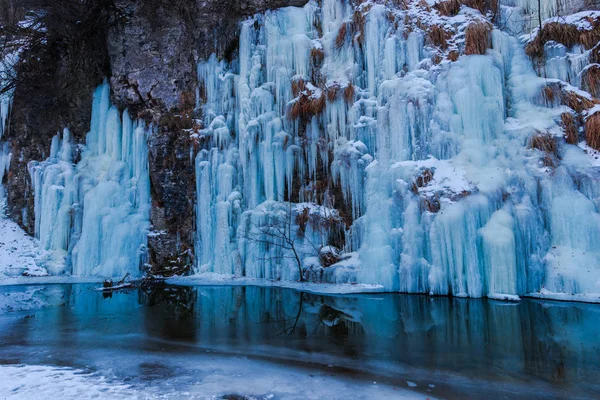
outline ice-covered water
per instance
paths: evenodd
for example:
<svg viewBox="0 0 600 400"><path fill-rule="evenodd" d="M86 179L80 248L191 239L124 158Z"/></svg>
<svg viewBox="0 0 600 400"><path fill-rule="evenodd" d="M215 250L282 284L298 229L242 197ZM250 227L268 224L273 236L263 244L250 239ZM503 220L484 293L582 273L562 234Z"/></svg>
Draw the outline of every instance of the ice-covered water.
<svg viewBox="0 0 600 400"><path fill-rule="evenodd" d="M360 393L366 398L446 398L450 399L485 398L593 398L600 388L600 353L597 328L599 305L530 300L518 302L393 294L324 296L277 288L160 286L105 297L88 285L0 286L0 376L12 377L0 385L0 394L13 383L22 395L38 390L53 393L64 384L66 393L79 393L80 385L90 385L90 390L104 389L120 398L136 393L140 397L210 398L227 394L252 395L261 398L348 398ZM57 378L46 383L24 379L24 370L43 379ZM31 366L20 370L14 364Z"/></svg>

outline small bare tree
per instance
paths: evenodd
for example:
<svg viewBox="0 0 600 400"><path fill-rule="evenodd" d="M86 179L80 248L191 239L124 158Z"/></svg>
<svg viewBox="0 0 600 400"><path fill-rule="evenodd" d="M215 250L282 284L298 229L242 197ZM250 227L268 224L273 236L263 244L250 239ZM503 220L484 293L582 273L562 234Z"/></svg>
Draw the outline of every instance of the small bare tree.
<svg viewBox="0 0 600 400"><path fill-rule="evenodd" d="M263 208L258 211L263 213L266 219L266 223L259 226L253 226L243 231L241 237L255 244L278 248L282 251L279 258L284 259L291 259L297 267L300 281L305 282L303 270L303 265L302 258L304 251L300 242L308 243L315 255L319 255L319 250L308 237L305 236L305 229L302 223L297 223L293 208L293 203L289 202L285 202L285 207L279 207L274 210L269 211Z"/></svg>

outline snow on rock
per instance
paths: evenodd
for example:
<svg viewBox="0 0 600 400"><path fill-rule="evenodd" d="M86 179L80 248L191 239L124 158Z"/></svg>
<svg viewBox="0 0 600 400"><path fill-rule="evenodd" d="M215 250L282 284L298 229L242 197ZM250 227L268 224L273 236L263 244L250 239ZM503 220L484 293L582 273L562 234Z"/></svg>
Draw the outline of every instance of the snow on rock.
<svg viewBox="0 0 600 400"><path fill-rule="evenodd" d="M600 19L600 11L593 11L582 11L577 13L566 15L558 15L547 19L543 21L543 25L555 22L564 24L575 25L579 31L594 29L591 21Z"/></svg>
<svg viewBox="0 0 600 400"><path fill-rule="evenodd" d="M0 216L0 284L7 279L24 275L33 276L44 276L48 275L47 271L39 265L38 260L40 256L40 250L33 238L25 233L18 225L4 216Z"/></svg>
<svg viewBox="0 0 600 400"><path fill-rule="evenodd" d="M417 189L420 193L431 194L441 193L446 195L459 194L466 192L470 192L476 189L467 179L467 172L461 165L457 165L451 160L440 160L432 157L425 160L413 161L405 161L399 162L391 166L392 169L402 169L415 176L425 169L430 169L433 173L432 180ZM411 180L407 176L405 180Z"/></svg>

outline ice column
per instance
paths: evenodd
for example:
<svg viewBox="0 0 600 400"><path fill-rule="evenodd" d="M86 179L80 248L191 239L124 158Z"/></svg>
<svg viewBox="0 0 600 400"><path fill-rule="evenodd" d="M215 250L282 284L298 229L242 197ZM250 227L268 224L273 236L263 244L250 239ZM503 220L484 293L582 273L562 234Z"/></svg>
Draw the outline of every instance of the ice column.
<svg viewBox="0 0 600 400"><path fill-rule="evenodd" d="M128 273L138 277L145 258L147 234L149 229L150 187L148 168L147 129L143 122L132 122L126 110L122 115L110 102L110 87L106 82L94 92L91 126L79 163L73 165L75 148L67 128L53 139L50 157L42 162L31 162L29 166L35 197L35 231L43 249L54 251L55 259L67 259L64 263L50 266L53 273L71 273L77 276L121 277Z"/></svg>

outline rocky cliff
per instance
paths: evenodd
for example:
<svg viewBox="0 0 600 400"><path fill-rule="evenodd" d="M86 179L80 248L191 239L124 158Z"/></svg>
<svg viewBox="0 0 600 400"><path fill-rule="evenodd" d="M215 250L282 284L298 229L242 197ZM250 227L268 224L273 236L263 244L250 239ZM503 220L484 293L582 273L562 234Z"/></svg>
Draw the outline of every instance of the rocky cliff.
<svg viewBox="0 0 600 400"><path fill-rule="evenodd" d="M30 5L37 13L21 16L18 32L30 39L16 67L19 76L8 138L13 156L7 180L11 215L33 231L33 215L38 216L34 229L44 247L66 253L68 267L56 270L84 275L114 275L137 268L137 260L147 254L154 273L193 273L362 285L381 290L476 297L513 298L523 295L590 296L600 292L600 152L600 86L599 70L600 13L583 1L487 0L370 1L248 2L158 2L90 0ZM36 180L34 214L27 164ZM107 76L111 82L96 89L92 103L90 93ZM55 132L65 126L71 129L51 139Z"/></svg>
<svg viewBox="0 0 600 400"><path fill-rule="evenodd" d="M21 23L21 29L8 29L15 41L37 29L34 44L26 49L15 68L21 82L15 86L10 125L3 139L10 143L13 156L6 182L8 198L8 214L30 233L34 233L34 202L27 164L33 160L44 160L50 153L51 138L67 126L77 143L83 143L89 129L93 90L106 77L110 78L112 100L119 108L156 126L156 134L149 139L149 152L152 204L151 221L155 230L162 233L149 238L150 263L158 267L174 262L185 265L193 259L195 180L193 162L190 158L190 137L183 129L190 128L195 117L197 79L196 66L199 60L215 53L224 58L231 58L237 51L240 19L258 12L283 6L304 5L305 0L202 1L88 0L82 2L33 0L22 1L6 0L0 9L0 22L7 28ZM24 30L22 21L33 21Z"/></svg>

